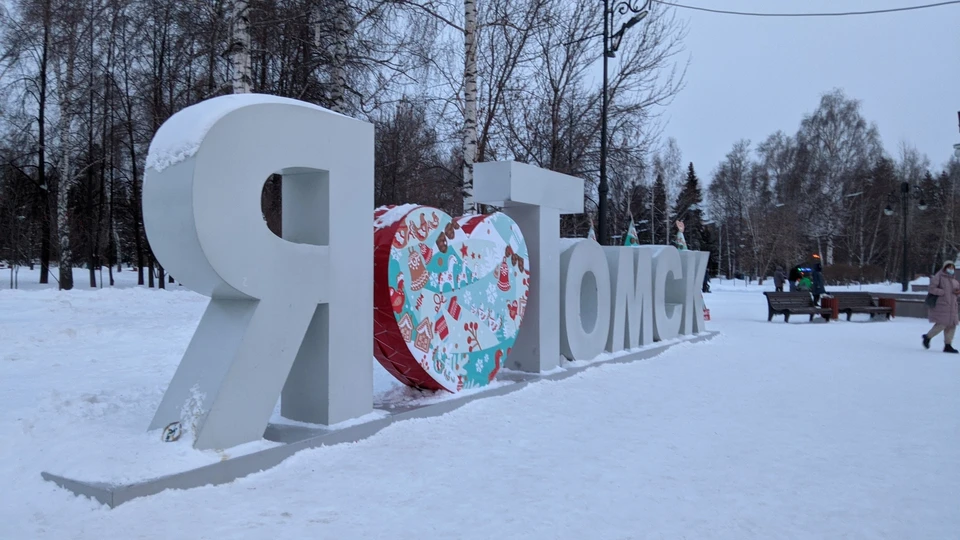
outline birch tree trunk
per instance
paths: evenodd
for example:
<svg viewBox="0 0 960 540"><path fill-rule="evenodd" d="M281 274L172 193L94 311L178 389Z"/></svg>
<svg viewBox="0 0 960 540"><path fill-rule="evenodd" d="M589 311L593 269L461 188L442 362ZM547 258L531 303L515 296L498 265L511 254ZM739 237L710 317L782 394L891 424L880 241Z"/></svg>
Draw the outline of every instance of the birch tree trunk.
<svg viewBox="0 0 960 540"><path fill-rule="evenodd" d="M730 243L730 233L728 229L727 238L727 252L728 264L727 275L728 279L731 278L735 278L736 271L735 271L733 259L733 255Z"/></svg>
<svg viewBox="0 0 960 540"><path fill-rule="evenodd" d="M41 218L40 280L40 284L47 284L49 280L51 225L50 209L51 203L51 192L46 173L46 122L48 87L48 71L51 42L51 9L50 0L46 0L43 5L43 41L40 54L39 75L38 120L38 180L40 192L40 202L42 206Z"/></svg>
<svg viewBox="0 0 960 540"><path fill-rule="evenodd" d="M252 64L250 55L251 39L249 28L249 0L232 0L230 12L232 31L231 45L229 49L229 57L231 86L234 94L248 93L252 92Z"/></svg>
<svg viewBox="0 0 960 540"><path fill-rule="evenodd" d="M650 245L656 245L656 233L655 229L656 217L655 198L653 195L653 185L651 182L651 197L649 226L650 228Z"/></svg>
<svg viewBox="0 0 960 540"><path fill-rule="evenodd" d="M58 88L60 107L59 129L61 158L58 173L57 208L57 234L59 250L59 289L68 290L73 289L72 260L72 253L70 241L69 207L69 194L73 178L71 155L71 146L73 127L73 105L72 94L74 86L76 55L75 45L68 42L64 60L64 72L60 78Z"/></svg>
<svg viewBox="0 0 960 540"><path fill-rule="evenodd" d="M130 65L125 65L123 74L124 88L126 96L124 103L125 118L124 119L127 138L127 147L131 172L130 179L133 201L141 201L141 181L138 163L139 156L137 147L135 123L136 121L131 90L131 69ZM136 263L138 275L138 285L144 285L144 266L145 262L143 240L143 225L142 207L140 203L132 205L133 231L135 250Z"/></svg>
<svg viewBox="0 0 960 540"><path fill-rule="evenodd" d="M723 227L722 222L718 227L718 231L717 246L718 250L717 261L717 277L719 278L722 272L723 266L723 256L724 252L723 239Z"/></svg>
<svg viewBox="0 0 960 540"><path fill-rule="evenodd" d="M880 227L883 219L879 211L878 213L878 217L875 221L874 231L873 231L871 243L868 251L865 260L872 264L874 259L875 254L877 249L877 242L879 237Z"/></svg>
<svg viewBox="0 0 960 540"><path fill-rule="evenodd" d="M463 151L463 191L464 215L476 212L473 194L473 175L477 149L477 11L476 0L464 0L464 36L465 54L464 77L464 106Z"/></svg>
<svg viewBox="0 0 960 540"><path fill-rule="evenodd" d="M868 257L868 249L867 244L869 232L869 221L870 208L866 201L861 201L860 219L860 223L858 235L859 239L859 264L861 268L873 262Z"/></svg>
<svg viewBox="0 0 960 540"><path fill-rule="evenodd" d="M346 110L345 92L346 88L346 73L347 41L351 35L350 12L350 7L346 0L336 0L336 6L334 28L334 39L330 47L330 53L332 61L332 82L330 96L331 109L336 112L344 114Z"/></svg>
<svg viewBox="0 0 960 540"><path fill-rule="evenodd" d="M103 140L104 156L109 155L104 161L104 166L109 173L109 183L106 189L101 185L101 191L105 192L108 218L107 241L105 261L107 263L109 283L111 287L115 286L115 281L111 257L116 251L116 265L120 266L119 247L120 243L114 218L114 185L115 179L117 146L116 145L113 94L114 84L104 84L103 107ZM119 9L115 6L112 12L112 20L107 52L107 57L104 74L107 81L114 81L113 62L116 48L117 28L117 22L119 18ZM101 184L107 180L102 176Z"/></svg>
<svg viewBox="0 0 960 540"><path fill-rule="evenodd" d="M87 76L87 163L88 192L86 197L87 203L87 220L91 220L94 213L96 214L95 226L91 227L88 221L88 230L92 229L93 233L88 233L86 241L89 285L92 289L97 287L96 273L99 251L100 228L102 223L103 199L103 190L105 170L105 146L103 145L105 129L100 133L99 172L99 185L97 211L93 212L94 200L90 192L96 175L95 170L89 163L96 152L95 147L95 131L96 121L94 113L94 109L97 97L95 90L95 69L88 67ZM86 60L91 66L96 64L95 32L94 31L97 14L95 10L96 4L91 1L90 23L86 55Z"/></svg>
<svg viewBox="0 0 960 540"><path fill-rule="evenodd" d="M946 221L947 225L945 232L945 238L956 239L956 221L955 217L956 207L956 191L953 182L953 177L950 175L949 200L948 206L949 208L948 217ZM960 254L956 254L955 249L953 255L947 255L950 256L955 256L956 260L960 260ZM950 248L954 250L954 244L951 239Z"/></svg>

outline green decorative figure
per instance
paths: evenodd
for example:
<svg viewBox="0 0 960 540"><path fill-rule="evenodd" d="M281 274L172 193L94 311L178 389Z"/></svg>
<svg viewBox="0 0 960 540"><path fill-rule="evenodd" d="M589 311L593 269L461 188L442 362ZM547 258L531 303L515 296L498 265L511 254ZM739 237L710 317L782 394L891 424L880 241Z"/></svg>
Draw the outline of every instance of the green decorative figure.
<svg viewBox="0 0 960 540"><path fill-rule="evenodd" d="M677 221L676 225L678 229L675 245L678 250L687 250L688 248L686 243L684 234L685 228L685 224L681 221Z"/></svg>
<svg viewBox="0 0 960 540"><path fill-rule="evenodd" d="M624 240L624 246L638 246L640 245L634 223L633 219L631 218L628 230Z"/></svg>

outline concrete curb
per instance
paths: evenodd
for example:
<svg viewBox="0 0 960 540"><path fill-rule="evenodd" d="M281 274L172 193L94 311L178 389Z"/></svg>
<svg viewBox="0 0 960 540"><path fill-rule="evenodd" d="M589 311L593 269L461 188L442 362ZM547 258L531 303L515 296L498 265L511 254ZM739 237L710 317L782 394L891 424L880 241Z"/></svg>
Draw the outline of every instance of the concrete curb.
<svg viewBox="0 0 960 540"><path fill-rule="evenodd" d="M265 437L285 444L190 470L127 484L117 484L76 480L46 472L41 473L42 478L76 494L92 498L112 508L136 498L153 495L169 489L188 489L209 485L220 485L276 466L299 451L312 448L359 441L371 437L391 424L413 418L424 418L440 416L457 409L468 403L482 399L510 394L538 381L545 380L557 381L569 378L596 366L627 363L652 358L679 344L705 342L717 336L718 332L704 332L678 341L649 348L581 366L568 366L562 371L548 375L513 373L504 379L516 382L459 398L405 409L387 410L390 416L354 426L331 431L320 428L315 430L272 425L267 430Z"/></svg>

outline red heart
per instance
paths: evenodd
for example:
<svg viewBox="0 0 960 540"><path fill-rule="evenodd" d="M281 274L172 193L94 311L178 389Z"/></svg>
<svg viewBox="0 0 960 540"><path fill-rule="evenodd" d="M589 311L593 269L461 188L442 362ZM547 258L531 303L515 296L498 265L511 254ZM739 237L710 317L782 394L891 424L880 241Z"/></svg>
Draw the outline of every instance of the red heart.
<svg viewBox="0 0 960 540"><path fill-rule="evenodd" d="M374 355L384 368L405 384L423 389L456 391L487 384L494 379L516 338L523 316L522 305L527 297L529 272L526 247L520 229L508 216L498 213L453 219L438 209L408 205L401 207L386 207L375 210L374 290L375 304Z"/></svg>

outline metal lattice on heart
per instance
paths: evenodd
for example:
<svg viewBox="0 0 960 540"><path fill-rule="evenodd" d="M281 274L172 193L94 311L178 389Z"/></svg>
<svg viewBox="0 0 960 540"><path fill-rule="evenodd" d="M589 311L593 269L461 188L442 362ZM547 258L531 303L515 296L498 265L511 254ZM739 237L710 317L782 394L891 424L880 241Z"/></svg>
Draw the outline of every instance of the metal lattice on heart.
<svg viewBox="0 0 960 540"><path fill-rule="evenodd" d="M512 219L501 213L453 218L442 211L431 207L406 205L397 207L380 207L375 212L374 293L375 356L384 368L405 384L419 388L454 392L484 386L493 381L516 340L527 302L530 272L526 246L520 229Z"/></svg>

